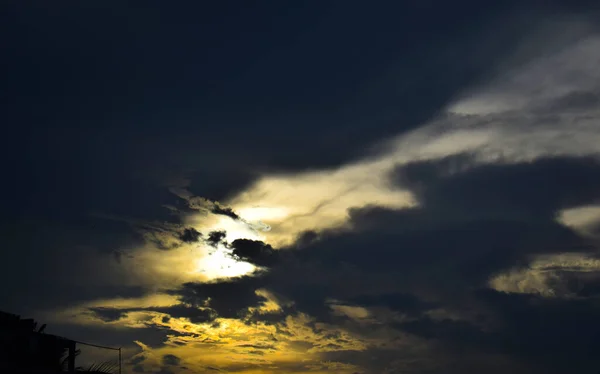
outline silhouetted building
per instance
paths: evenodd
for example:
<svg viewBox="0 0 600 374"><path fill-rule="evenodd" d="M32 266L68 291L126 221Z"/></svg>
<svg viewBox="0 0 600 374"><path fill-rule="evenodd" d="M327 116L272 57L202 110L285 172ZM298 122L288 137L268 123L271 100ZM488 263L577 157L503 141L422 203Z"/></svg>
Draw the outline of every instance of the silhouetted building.
<svg viewBox="0 0 600 374"><path fill-rule="evenodd" d="M0 373L53 373L67 370L74 371L74 358L75 342L56 336L43 333L44 326L37 330L37 323L32 319L22 319L17 315L0 311ZM70 351L72 359L66 359Z"/></svg>

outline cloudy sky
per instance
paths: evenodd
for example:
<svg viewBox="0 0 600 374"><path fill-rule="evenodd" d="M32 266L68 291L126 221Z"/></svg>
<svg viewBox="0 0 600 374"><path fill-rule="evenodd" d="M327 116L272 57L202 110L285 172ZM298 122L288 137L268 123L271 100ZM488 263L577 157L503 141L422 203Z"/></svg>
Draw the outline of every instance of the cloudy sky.
<svg viewBox="0 0 600 374"><path fill-rule="evenodd" d="M445 373L597 373L600 367L600 30L595 2L523 1L299 1L139 2L14 1L2 4L2 113L3 117L0 308L48 323L48 332L98 344L124 347L124 373L343 373Z"/></svg>

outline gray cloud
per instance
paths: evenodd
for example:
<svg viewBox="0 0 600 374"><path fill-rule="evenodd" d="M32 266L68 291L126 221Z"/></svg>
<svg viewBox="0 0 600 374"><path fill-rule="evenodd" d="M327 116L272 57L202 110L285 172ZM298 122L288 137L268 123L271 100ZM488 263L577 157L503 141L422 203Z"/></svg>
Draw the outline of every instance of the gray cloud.
<svg viewBox="0 0 600 374"><path fill-rule="evenodd" d="M269 245L260 241L245 239L236 239L229 245L232 250L232 255L237 259L241 261L245 261L260 266L270 266L277 262L277 252Z"/></svg>
<svg viewBox="0 0 600 374"><path fill-rule="evenodd" d="M183 242L190 243L198 242L202 236L202 234L195 229L193 228L186 228L180 235L179 237Z"/></svg>
<svg viewBox="0 0 600 374"><path fill-rule="evenodd" d="M169 291L169 293L178 297L183 302L194 307L209 307L217 313L217 315L226 318L240 318L248 307L257 305L263 298L255 293L262 283L262 279L251 277L241 277L212 283L186 283L180 288Z"/></svg>

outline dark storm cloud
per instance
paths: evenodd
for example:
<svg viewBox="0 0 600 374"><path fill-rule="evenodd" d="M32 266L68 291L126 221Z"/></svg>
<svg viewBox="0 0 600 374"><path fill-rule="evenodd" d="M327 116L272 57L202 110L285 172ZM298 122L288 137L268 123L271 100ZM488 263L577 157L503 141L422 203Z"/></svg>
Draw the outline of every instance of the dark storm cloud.
<svg viewBox="0 0 600 374"><path fill-rule="evenodd" d="M209 245L215 247L220 244L224 244L225 243L224 238L225 240L226 232L224 231L213 231L208 234L206 241Z"/></svg>
<svg viewBox="0 0 600 374"><path fill-rule="evenodd" d="M582 241L571 231L548 219L540 222L517 222L505 219L489 219L453 221L452 220L440 221L436 211L432 211L432 216L428 216L426 212L419 211L395 212L381 211L382 215L375 212L367 212L370 222L381 222L381 227L345 235L325 238L298 254L304 261L321 263L325 267L334 267L343 264L348 264L372 276L377 272L397 274L398 279L420 278L427 283L441 282L441 287L450 287L453 282L459 282L453 286L460 288L466 286L463 282L482 282L492 273L513 264L520 259L525 260L529 254L552 250L557 251L574 250ZM360 217L358 222L362 222L365 217Z"/></svg>
<svg viewBox="0 0 600 374"><path fill-rule="evenodd" d="M215 311L219 317L228 318L239 318L245 312L248 307L258 305L264 298L254 293L262 284L263 279L245 276L212 283L186 283L181 288L169 291L169 293L178 297L182 302L195 307L208 307Z"/></svg>
<svg viewBox="0 0 600 374"><path fill-rule="evenodd" d="M526 374L537 373L531 365L525 365L517 359L506 356L489 354L490 355L472 353L464 350L452 356L441 350L435 349L425 352L407 347L402 349L392 348L373 348L366 351L341 351L327 352L323 354L323 359L333 361L351 363L364 368L356 373L374 374L378 373L391 374L407 372L432 374L436 373L453 374L478 373L503 374L507 373Z"/></svg>
<svg viewBox="0 0 600 374"><path fill-rule="evenodd" d="M95 315L102 320L106 322L111 322L119 320L125 316L127 312L122 310L112 308L102 307L95 307L89 309Z"/></svg>
<svg viewBox="0 0 600 374"><path fill-rule="evenodd" d="M209 322L213 321L217 317L214 311L208 308L191 307L184 305L173 305L175 306L164 307L160 307L146 308L143 310L154 311L167 314L172 317L177 318L185 318L189 319L193 323L200 324Z"/></svg>
<svg viewBox="0 0 600 374"><path fill-rule="evenodd" d="M106 5L95 8L59 6L49 10L32 4L16 3L8 7L2 27L28 41L9 40L10 58L2 60L12 77L6 83L6 90L11 93L7 121L15 132L6 152L16 154L25 149L30 153L13 172L40 200L61 202L63 211L80 214L81 202L119 214L133 211L156 214L157 202L172 203L161 189L185 176L198 194L219 200L253 181L261 169L301 169L335 165L359 156L367 145L386 136L417 126L444 106L456 93L478 81L498 55L503 55L532 20L524 17L512 20L512 29L494 27L515 4L485 6L474 3L459 11L452 5L437 4L436 10L415 5L387 4L370 8L355 2L331 3L296 7L291 13L284 4L265 3L233 7L216 4L199 4L186 11L161 4L146 8L143 16L128 9ZM19 196L27 195L21 187L12 191ZM35 185L60 187L40 191ZM338 141L340 132L346 132L345 142ZM23 209L11 203L11 212ZM456 56L471 56L468 63ZM69 198L79 204L66 205ZM308 144L313 152L304 152Z"/></svg>
<svg viewBox="0 0 600 374"><path fill-rule="evenodd" d="M204 308L190 307L182 305L174 305L176 306L164 307L159 307L148 309L163 313L164 313L176 318L186 318L190 320L190 322L199 324L213 321L216 317L216 313L212 310L208 308Z"/></svg>
<svg viewBox="0 0 600 374"><path fill-rule="evenodd" d="M494 334L483 331L481 328L465 321L455 321L448 319L436 321L426 317L413 321L396 325L394 327L406 332L428 339L441 340L449 344L468 346L482 351L499 350L507 344Z"/></svg>
<svg viewBox="0 0 600 374"><path fill-rule="evenodd" d="M554 158L524 164L455 168L457 160L445 160L410 165L398 171L399 183L414 190L422 204L419 208L396 212L383 209L364 209L353 212L353 222L359 233L318 241L316 251L336 252L318 257L323 261L349 262L366 271L397 272L396 280L410 283L415 291L428 282L427 276L438 285L428 285L427 290L459 296L460 301L470 300L468 305L458 305L443 297L447 306L465 311L483 302L488 306L480 311L499 324L499 330L486 331L468 322L447 320L435 321L426 317L394 327L422 337L444 341L450 349L459 342L476 350L548 360L539 367L556 372L567 370L570 360L582 360L573 367L591 369L591 352L598 349L599 340L593 340L598 324L585 318L600 312L594 299L572 300L547 300L532 296L506 295L490 291L471 300L470 289L486 286L480 283L502 268L517 265L531 254L537 253L594 250L573 232L554 222L555 212L560 209L595 202L600 196L600 165L596 159ZM595 276L582 279L579 275L575 295L589 290L585 297L594 295ZM368 296L362 305L371 306ZM415 272L416 278L406 274ZM564 356L554 358L557 352ZM556 363L561 369L552 368Z"/></svg>
<svg viewBox="0 0 600 374"><path fill-rule="evenodd" d="M420 314L425 311L434 308L437 304L428 303L421 300L414 295L402 293L390 293L386 294L377 294L363 295L347 300L349 303L367 307L380 306L410 314Z"/></svg>
<svg viewBox="0 0 600 374"><path fill-rule="evenodd" d="M600 326L594 320L598 310L597 299L593 298L579 299L545 299L535 295L527 295L505 294L490 290L478 292L478 298L496 311L503 322L502 333L512 338L511 347L515 352L519 351L538 356L549 356L557 352L561 352L567 356L585 358L592 358L593 352L600 348L600 341L598 337Z"/></svg>
<svg viewBox="0 0 600 374"><path fill-rule="evenodd" d="M241 218L229 207L224 207L219 205L215 205L212 209L211 212L218 215L223 215L231 218L235 220L239 220Z"/></svg>
<svg viewBox="0 0 600 374"><path fill-rule="evenodd" d="M574 109L579 110L596 108L600 102L600 96L598 92L579 91L575 91L561 97L550 103L549 108L542 108L546 110L549 109L557 113Z"/></svg>
<svg viewBox="0 0 600 374"><path fill-rule="evenodd" d="M195 229L193 228L187 228L183 230L183 231L179 236L179 237L183 242L187 243L191 243L198 242L202 236L202 234Z"/></svg>
<svg viewBox="0 0 600 374"><path fill-rule="evenodd" d="M277 261L277 252L269 245L261 241L245 239L237 239L229 245L232 250L232 255L238 260L248 262L260 266L271 266Z"/></svg>
<svg viewBox="0 0 600 374"><path fill-rule="evenodd" d="M597 368L596 352L600 349L600 342L598 338L600 327L595 318L599 310L596 299L569 300L559 299L546 299L530 295L511 295L489 290L483 290L475 293L478 302L484 303L498 325L494 328L482 328L468 322L447 320L436 321L426 318L394 326L404 331L441 343L452 351L461 347L469 351L502 354L531 360L540 372L559 373L567 371L574 372L594 372Z"/></svg>
<svg viewBox="0 0 600 374"><path fill-rule="evenodd" d="M237 221L242 220L240 216L230 207L225 206L217 201L209 198L197 196L188 189L181 186L172 186L168 189L179 197L186 201L189 208L193 211L199 211L203 213L212 213L212 214L225 216ZM208 192L204 190L202 196L212 196L205 194Z"/></svg>
<svg viewBox="0 0 600 374"><path fill-rule="evenodd" d="M600 198L600 163L594 159L582 158L544 159L525 164L478 166L462 170L448 166L454 162L463 163L462 157L457 160L417 163L401 168L397 173L397 183L414 191L421 205L417 208L394 211L376 208L352 211L352 221L358 232L335 240L343 240L338 256L365 269L391 269L395 267L436 265L431 261L447 261L448 268L455 266L462 273L481 272L481 277L525 257L530 254L560 251L577 251L585 248L585 241L572 231L554 221L557 210L593 202ZM381 262L380 257L392 255L398 262ZM350 248L370 248L367 255ZM317 247L334 247L325 242ZM325 254L320 260L326 261L329 255ZM390 246L399 249L392 253ZM331 254L333 260L339 257Z"/></svg>
<svg viewBox="0 0 600 374"><path fill-rule="evenodd" d="M277 327L280 324L285 322L287 316L292 315L296 313L295 309L291 307L283 307L281 311L272 312L268 312L254 311L247 313L243 316L243 322L248 325L259 323L264 323L265 325L269 325Z"/></svg>
<svg viewBox="0 0 600 374"><path fill-rule="evenodd" d="M180 304L164 307L123 308L100 307L98 308L89 308L90 311L99 318L105 321L110 322L118 320L125 317L128 312L141 311L155 312L162 313L174 318L186 318L191 322L197 324L212 322L217 316L214 310L207 308ZM168 317L163 317L163 322L168 322Z"/></svg>
<svg viewBox="0 0 600 374"><path fill-rule="evenodd" d="M419 162L400 167L396 172L395 178L398 184L406 186L416 193L418 199L429 208L453 214L468 214L472 212L498 217L519 215L549 217L558 210L594 202L600 198L600 160L596 158L548 158L515 165L494 164L469 168L470 161L467 155L450 157L441 161Z"/></svg>

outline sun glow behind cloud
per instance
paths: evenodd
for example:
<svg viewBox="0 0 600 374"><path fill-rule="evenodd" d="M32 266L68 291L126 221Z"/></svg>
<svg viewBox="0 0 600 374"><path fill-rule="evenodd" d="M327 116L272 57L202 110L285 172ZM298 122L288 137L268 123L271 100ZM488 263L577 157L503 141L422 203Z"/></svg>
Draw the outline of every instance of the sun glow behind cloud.
<svg viewBox="0 0 600 374"><path fill-rule="evenodd" d="M209 253L199 256L195 260L197 271L201 273L209 280L241 276L251 273L256 270L256 267L249 263L235 260L231 256L231 251L220 244L216 249L212 250L208 249Z"/></svg>
<svg viewBox="0 0 600 374"><path fill-rule="evenodd" d="M198 251L193 254L193 261L198 272L202 274L207 280L240 276L251 273L256 270L255 266L246 262L235 260L231 255L231 250L222 244L218 244L215 248L203 243L198 246ZM264 237L246 223L226 216L216 216L211 220L208 226L203 218L206 216L193 216L187 223L201 232L223 231L225 234L225 241L229 243L239 239L264 240Z"/></svg>
<svg viewBox="0 0 600 374"><path fill-rule="evenodd" d="M587 37L507 73L506 78L499 77L486 86L474 89L447 106L447 110L415 130L380 143L381 154L334 168L290 174L265 174L239 194L216 205L232 209L240 218L211 213L211 202L182 189L173 189L174 193L187 201L198 213L184 217L185 227L192 227L205 235L212 231L225 231L227 243L243 238L263 241L277 248L291 244L305 231L321 231L329 229L344 229L349 217L348 210L371 205L397 209L413 207L418 204L411 192L391 183L389 177L395 167L419 160L436 159L464 153L471 154L474 164L526 162L548 156L598 156L600 152L600 128L596 125L600 118L600 108L581 99L588 92L600 88L600 75L595 68L600 62L600 37ZM255 270L255 266L232 259L228 247L221 245L214 248L201 243L171 251L151 254L145 249L136 254L136 272L144 272L146 278L177 281L204 280L248 274ZM565 96L579 98L573 103L560 99ZM549 73L553 77L550 85L547 79ZM272 229L267 232L265 224Z"/></svg>
<svg viewBox="0 0 600 374"><path fill-rule="evenodd" d="M373 169L371 174L363 164L334 170L326 170L293 175L266 176L258 181L248 190L226 203L231 206L245 218L247 214L254 219L262 221L270 225L272 230L263 234L268 243L278 246L292 243L299 233L309 230L320 230L342 226L348 218L348 208L373 204L397 208L410 206L415 203L407 191L396 191L389 188L385 176Z"/></svg>
<svg viewBox="0 0 600 374"><path fill-rule="evenodd" d="M499 78L448 105L447 110L414 131L400 135L381 144L381 149L387 150L378 156L356 161L336 168L291 174L264 175L244 191L221 204L231 208L241 219L207 213L206 200L180 189L174 192L199 208L200 213L186 217L185 223L203 233L220 230L225 232L227 243L242 238L264 241L276 247L292 244L301 233L344 227L348 219L348 209L372 205L397 209L418 205L411 192L390 184L389 176L396 166L419 160L435 159L465 153L472 155L475 164L528 162L542 157L555 156L600 155L600 131L596 123L600 118L600 110L597 106L560 108L560 98L600 87L600 75L595 67L600 60L600 37L586 37L579 41L509 72L505 79ZM202 247L191 254L188 260L194 263L193 267L206 279L235 276L250 273L256 269L250 264L237 262L231 258L228 248L221 246L214 249ZM269 225L272 230L266 231L263 223Z"/></svg>

